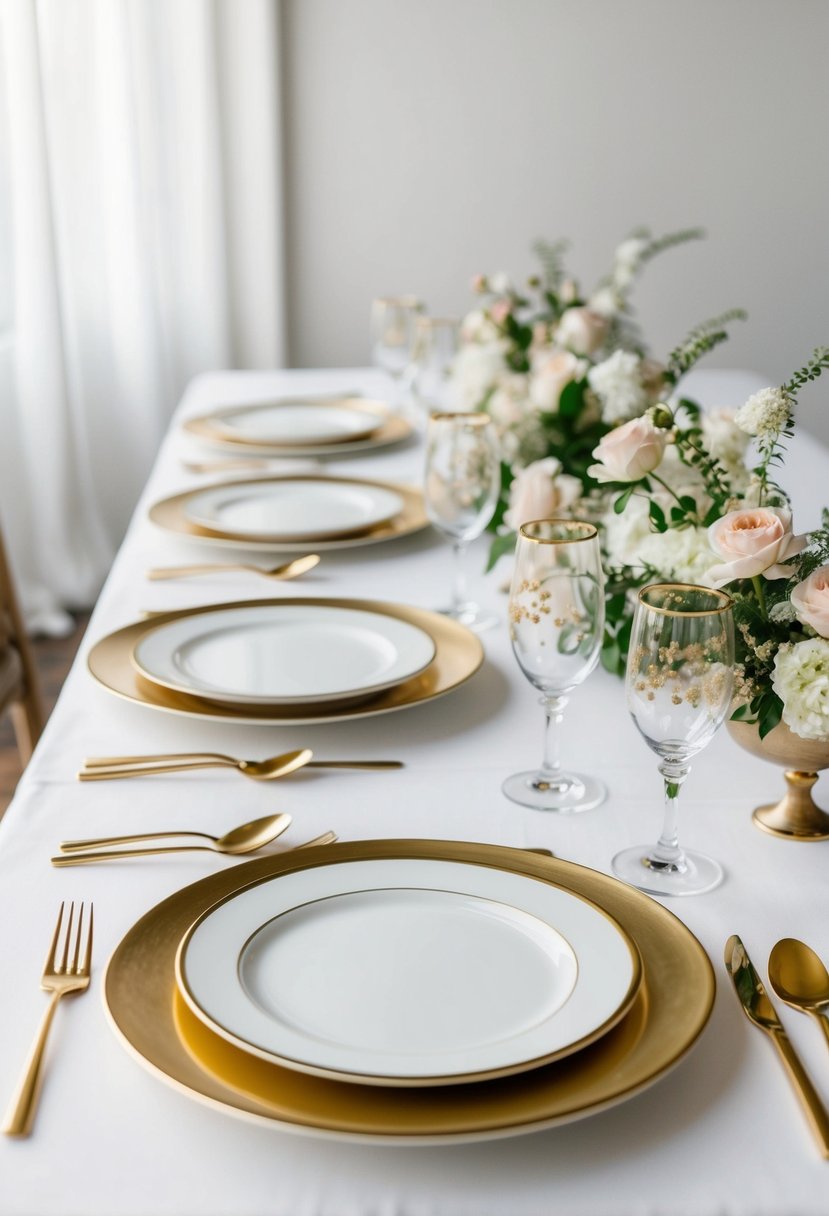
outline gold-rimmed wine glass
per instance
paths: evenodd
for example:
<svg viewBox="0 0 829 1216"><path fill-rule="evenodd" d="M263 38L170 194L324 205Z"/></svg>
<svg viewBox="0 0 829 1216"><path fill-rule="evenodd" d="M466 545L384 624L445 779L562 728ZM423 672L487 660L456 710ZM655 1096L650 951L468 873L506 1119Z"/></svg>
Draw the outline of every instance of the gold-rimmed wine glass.
<svg viewBox="0 0 829 1216"><path fill-rule="evenodd" d="M560 730L565 707L574 688L586 679L598 663L604 627L604 584L598 531L594 525L582 521L549 519L526 522L519 529L509 603L510 638L517 661L528 680L541 694L540 702L545 711L545 736L543 760L540 769L517 773L504 782L502 790L515 803L541 810L569 813L592 809L606 799L606 787L597 778L563 771L559 758Z"/></svg>
<svg viewBox="0 0 829 1216"><path fill-rule="evenodd" d="M687 895L703 893L717 886L724 875L720 864L706 855L681 849L677 832L677 802L680 789L690 770L690 760L709 743L727 715L732 700L734 669L734 634L731 599L725 592L688 584L661 583L641 588L634 619L626 672L627 704L638 730L659 759L658 768L664 779L665 809L662 833L655 845L630 847L613 857L614 873L638 888L658 895Z"/></svg>
<svg viewBox="0 0 829 1216"><path fill-rule="evenodd" d="M443 317L418 316L416 320L413 353L414 380L413 385L415 398L426 414L436 410L445 410L453 408L451 375L459 347L459 324L457 320Z"/></svg>
<svg viewBox="0 0 829 1216"><path fill-rule="evenodd" d="M401 387L411 378L413 371L413 352L416 320L425 310L424 304L413 294L393 297L378 297L372 301L370 319L371 356L373 365L385 372L392 379L396 403L400 403Z"/></svg>
<svg viewBox="0 0 829 1216"><path fill-rule="evenodd" d="M484 612L466 596L465 553L470 542L482 533L492 517L500 494L500 446L495 427L490 417L483 413L434 413L428 419L424 498L427 514L433 525L450 539L455 557L455 575L451 607L441 611L478 632L498 622L497 614Z"/></svg>

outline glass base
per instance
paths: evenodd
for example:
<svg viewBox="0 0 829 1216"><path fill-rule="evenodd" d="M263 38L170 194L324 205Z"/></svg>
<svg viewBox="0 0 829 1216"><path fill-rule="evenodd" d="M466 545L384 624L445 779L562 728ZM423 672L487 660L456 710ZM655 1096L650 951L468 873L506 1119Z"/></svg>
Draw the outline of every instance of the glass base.
<svg viewBox="0 0 829 1216"><path fill-rule="evenodd" d="M560 773L554 784L550 782L537 770L514 774L502 784L502 792L511 800L517 804L539 810L570 814L593 809L605 801L608 793L604 784L596 778L574 774Z"/></svg>
<svg viewBox="0 0 829 1216"><path fill-rule="evenodd" d="M459 609L451 608L442 608L438 610L441 614L459 622L472 631L478 633L500 624L501 618L497 613L483 610L475 603L469 602L462 605Z"/></svg>
<svg viewBox="0 0 829 1216"><path fill-rule="evenodd" d="M719 863L703 854L687 851L683 853L680 863L660 863L651 856L652 847L643 845L627 849L614 856L611 869L621 879L647 893L666 896L694 895L704 893L713 889L721 883L725 873Z"/></svg>

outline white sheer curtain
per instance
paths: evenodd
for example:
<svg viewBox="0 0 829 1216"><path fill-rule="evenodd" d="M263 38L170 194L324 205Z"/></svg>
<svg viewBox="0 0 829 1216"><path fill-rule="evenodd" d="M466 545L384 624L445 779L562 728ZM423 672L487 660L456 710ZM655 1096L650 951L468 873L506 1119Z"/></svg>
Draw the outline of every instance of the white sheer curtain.
<svg viewBox="0 0 829 1216"><path fill-rule="evenodd" d="M89 604L97 593L176 399L189 377L208 368L280 366L284 351L277 0L2 0L0 15L0 513L27 617L35 628L58 630L64 619L62 608Z"/></svg>

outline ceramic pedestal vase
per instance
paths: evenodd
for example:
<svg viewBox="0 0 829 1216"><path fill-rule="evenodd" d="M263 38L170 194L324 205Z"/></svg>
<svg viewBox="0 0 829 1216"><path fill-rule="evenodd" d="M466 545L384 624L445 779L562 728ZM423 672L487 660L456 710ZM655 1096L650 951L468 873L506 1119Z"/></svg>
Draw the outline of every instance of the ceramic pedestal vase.
<svg viewBox="0 0 829 1216"><path fill-rule="evenodd" d="M752 819L759 828L776 836L792 840L829 840L829 815L820 809L812 799L812 789L821 770L829 769L829 744L804 739L795 734L781 721L761 742L757 726L737 721L727 721L727 728L733 739L748 752L784 768L787 791L780 801L755 808Z"/></svg>

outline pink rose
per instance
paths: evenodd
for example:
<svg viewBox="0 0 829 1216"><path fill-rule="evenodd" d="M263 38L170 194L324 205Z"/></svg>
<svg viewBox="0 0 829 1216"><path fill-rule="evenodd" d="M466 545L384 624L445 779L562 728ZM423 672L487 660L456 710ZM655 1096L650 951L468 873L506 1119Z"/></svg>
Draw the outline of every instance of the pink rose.
<svg viewBox="0 0 829 1216"><path fill-rule="evenodd" d="M791 512L782 508L758 507L740 509L728 513L710 526L708 533L710 547L725 563L709 568L705 576L706 583L716 588L737 579L754 577L761 574L770 579L789 577L793 567L783 564L802 550L807 542L807 536L794 536L792 532Z"/></svg>
<svg viewBox="0 0 829 1216"><path fill-rule="evenodd" d="M502 326L512 310L512 302L509 298L497 300L490 308L489 312L492 319L497 325Z"/></svg>
<svg viewBox="0 0 829 1216"><path fill-rule="evenodd" d="M574 307L566 310L559 321L556 331L556 340L559 345L567 348L579 355L591 355L601 347L607 335L608 322L605 317L587 307Z"/></svg>
<svg viewBox="0 0 829 1216"><path fill-rule="evenodd" d="M588 474L600 483L615 482L637 482L655 469L662 462L670 431L656 427L650 417L644 416L628 421L606 434L592 454L600 463L588 468Z"/></svg>
<svg viewBox="0 0 829 1216"><path fill-rule="evenodd" d="M790 599L800 621L811 626L822 638L829 638L829 566L822 566L797 585L791 593Z"/></svg>
<svg viewBox="0 0 829 1216"><path fill-rule="evenodd" d="M535 363L530 390L531 400L536 407L544 411L553 412L557 409L563 389L572 381L580 377L582 373L582 365L574 354L564 351L558 351L550 355L541 355Z"/></svg>
<svg viewBox="0 0 829 1216"><path fill-rule="evenodd" d="M582 483L578 478L560 473L561 465L557 459L550 457L533 463L518 471L510 487L509 507L503 520L512 531L517 531L522 524L535 520L560 517L581 497L583 490Z"/></svg>

